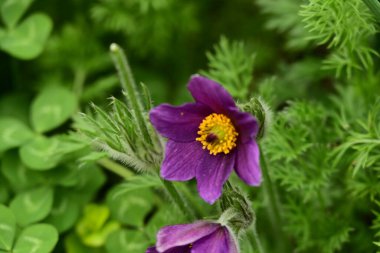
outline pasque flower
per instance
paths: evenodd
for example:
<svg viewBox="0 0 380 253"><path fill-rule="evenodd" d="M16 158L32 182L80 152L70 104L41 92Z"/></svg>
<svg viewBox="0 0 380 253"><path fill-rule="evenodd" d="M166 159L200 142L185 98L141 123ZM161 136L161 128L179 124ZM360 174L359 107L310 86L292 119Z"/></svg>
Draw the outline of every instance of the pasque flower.
<svg viewBox="0 0 380 253"><path fill-rule="evenodd" d="M216 222L206 221L200 221L190 224L185 224L163 227L158 233L156 246L147 249L146 253L223 253L238 253L238 249L235 238L233 236L228 227L222 225Z"/></svg>
<svg viewBox="0 0 380 253"><path fill-rule="evenodd" d="M259 128L257 120L251 114L239 111L231 95L219 84L209 79L197 75L192 77L188 85L189 90L195 100L195 103L186 103L177 107L166 104L159 105L151 110L150 119L153 125L160 134L168 139L165 154L160 173L164 179L175 181L185 181L196 178L198 190L202 198L212 205L220 197L223 186L233 169L244 182L253 186L258 186L261 182L261 173L259 165L259 150L255 138Z"/></svg>

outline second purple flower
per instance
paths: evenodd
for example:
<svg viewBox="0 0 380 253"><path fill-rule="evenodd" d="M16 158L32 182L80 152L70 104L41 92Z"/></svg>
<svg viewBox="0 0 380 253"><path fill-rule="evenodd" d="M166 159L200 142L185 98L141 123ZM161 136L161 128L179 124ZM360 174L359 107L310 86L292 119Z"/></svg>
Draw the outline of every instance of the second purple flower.
<svg viewBox="0 0 380 253"><path fill-rule="evenodd" d="M246 183L253 186L258 186L261 182L261 173L259 163L259 147L254 139L259 129L258 123L254 117L248 113L241 112L236 105L231 95L218 83L200 76L193 76L187 86L196 103L187 103L177 107L166 104L159 105L150 111L150 120L159 133L168 139L164 159L161 170L161 175L165 180L186 181L196 177L199 194L203 199L212 204L220 197L223 185L234 168L238 176Z"/></svg>
<svg viewBox="0 0 380 253"><path fill-rule="evenodd" d="M163 227L158 233L156 246L147 249L146 253L221 253L239 253L237 243L229 228L216 222L206 221L198 221L191 224L182 224Z"/></svg>

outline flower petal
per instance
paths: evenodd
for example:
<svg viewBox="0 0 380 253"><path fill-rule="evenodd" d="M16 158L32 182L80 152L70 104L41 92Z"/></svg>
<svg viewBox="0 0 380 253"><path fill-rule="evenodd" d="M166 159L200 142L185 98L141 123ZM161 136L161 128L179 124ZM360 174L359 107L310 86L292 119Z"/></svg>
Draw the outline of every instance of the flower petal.
<svg viewBox="0 0 380 253"><path fill-rule="evenodd" d="M227 228L221 228L216 231L208 236L201 239L194 243L193 247L192 248L191 253L203 253L207 252L214 253L238 253L238 250L236 244L234 240L230 234Z"/></svg>
<svg viewBox="0 0 380 253"><path fill-rule="evenodd" d="M232 253L238 253L239 251L237 244L236 238L235 238L230 230L225 227L223 229L225 230L226 238L228 242L229 246L229 251L227 252Z"/></svg>
<svg viewBox="0 0 380 253"><path fill-rule="evenodd" d="M165 157L160 170L161 177L167 180L182 181L186 181L191 179L196 176L196 167L201 166L200 161L205 152L202 148L201 142L196 141L184 143L168 140L166 146Z"/></svg>
<svg viewBox="0 0 380 253"><path fill-rule="evenodd" d="M216 113L226 113L226 108L231 107L236 107L235 103L232 97L221 85L214 81L198 75L194 75L191 79L188 85L189 90L196 102L198 102L208 106Z"/></svg>
<svg viewBox="0 0 380 253"><path fill-rule="evenodd" d="M212 233L220 228L220 224L202 221L199 221L191 224L184 224L169 226L163 228L158 232L157 237L157 242L156 247L159 252L165 252L165 251L176 247L188 245Z"/></svg>
<svg viewBox="0 0 380 253"><path fill-rule="evenodd" d="M248 185L257 186L261 184L262 178L260 166L259 155L260 153L259 148L256 142L253 140L245 144L241 143L238 147L235 165L235 170L238 176Z"/></svg>
<svg viewBox="0 0 380 253"><path fill-rule="evenodd" d="M207 151L204 151L202 158L197 161L199 165L196 169L196 173L197 185L200 196L208 203L212 204L221 196L222 190L224 184L228 178L233 168L235 160L235 154L234 152L227 155L224 154L212 155Z"/></svg>
<svg viewBox="0 0 380 253"><path fill-rule="evenodd" d="M259 130L259 125L255 117L253 117L250 113L242 112L237 108L229 108L227 115L228 116L230 117L238 131L239 135L239 140L244 143L251 141L257 134Z"/></svg>
<svg viewBox="0 0 380 253"><path fill-rule="evenodd" d="M181 142L185 142L194 141L197 137L197 132L200 124L205 117L213 112L206 106L199 103L187 103L177 107L167 104L163 104L158 106L154 108L150 111L150 120L159 133L165 137L174 140Z"/></svg>

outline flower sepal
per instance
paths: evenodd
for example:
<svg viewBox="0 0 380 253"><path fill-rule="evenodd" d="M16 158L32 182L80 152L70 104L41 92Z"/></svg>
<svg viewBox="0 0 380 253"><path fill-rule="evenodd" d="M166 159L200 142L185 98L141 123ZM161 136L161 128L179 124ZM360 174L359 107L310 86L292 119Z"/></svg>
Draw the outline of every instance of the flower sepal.
<svg viewBox="0 0 380 253"><path fill-rule="evenodd" d="M224 188L223 194L220 200L220 206L223 212L222 216L220 217L219 222L226 224L228 223L230 228L237 234L244 231L250 227L255 222L256 218L255 214L249 203L251 202L248 199L244 194L239 191L239 189L233 186L227 181Z"/></svg>

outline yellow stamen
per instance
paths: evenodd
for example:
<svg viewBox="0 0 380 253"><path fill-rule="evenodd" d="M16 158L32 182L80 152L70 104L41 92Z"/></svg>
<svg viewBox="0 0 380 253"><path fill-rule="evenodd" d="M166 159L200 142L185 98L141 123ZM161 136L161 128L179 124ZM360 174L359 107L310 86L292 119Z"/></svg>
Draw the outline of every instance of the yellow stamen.
<svg viewBox="0 0 380 253"><path fill-rule="evenodd" d="M234 126L229 118L222 114L218 114L214 113L204 118L199 127L198 133L199 137L195 139L203 144L203 149L207 148L210 152L210 154L217 155L218 153L222 153L227 154L236 146L236 142L238 134Z"/></svg>

